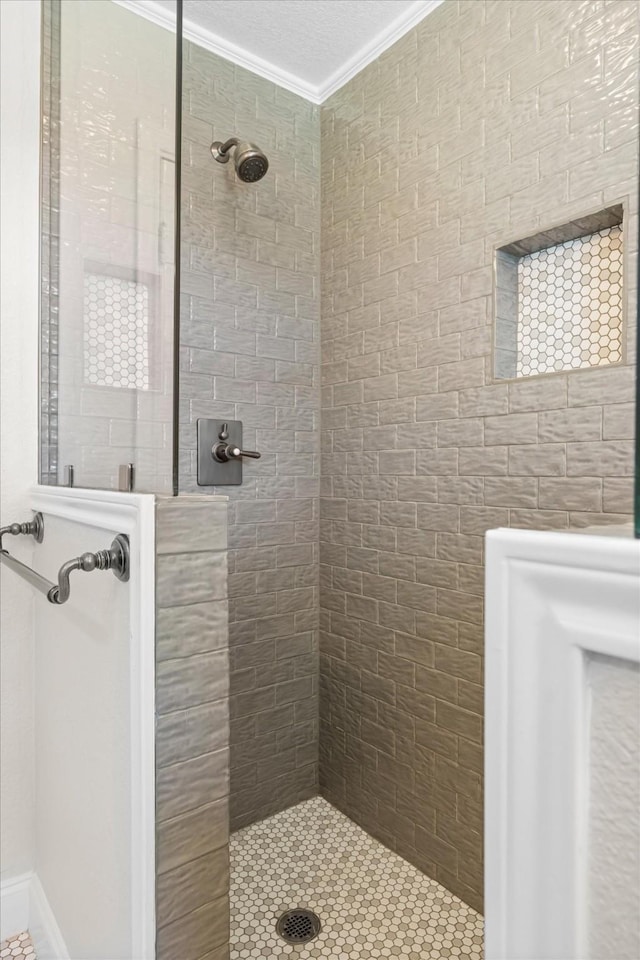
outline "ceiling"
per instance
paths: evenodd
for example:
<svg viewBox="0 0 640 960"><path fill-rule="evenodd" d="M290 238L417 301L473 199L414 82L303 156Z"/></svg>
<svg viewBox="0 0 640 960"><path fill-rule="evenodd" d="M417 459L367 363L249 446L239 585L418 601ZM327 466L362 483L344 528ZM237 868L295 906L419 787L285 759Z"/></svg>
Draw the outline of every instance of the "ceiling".
<svg viewBox="0 0 640 960"><path fill-rule="evenodd" d="M319 104L442 2L442 0L184 0L184 33L185 37ZM159 23L170 25L175 21L176 0L119 0L122 4Z"/></svg>

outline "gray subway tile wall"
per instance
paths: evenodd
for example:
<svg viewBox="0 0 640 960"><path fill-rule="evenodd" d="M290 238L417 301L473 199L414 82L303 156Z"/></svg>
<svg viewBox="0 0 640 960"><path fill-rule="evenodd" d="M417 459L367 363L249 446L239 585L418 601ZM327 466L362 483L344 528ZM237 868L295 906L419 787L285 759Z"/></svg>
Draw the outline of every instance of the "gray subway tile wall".
<svg viewBox="0 0 640 960"><path fill-rule="evenodd" d="M156 499L156 872L157 960L205 960L215 947L221 960L228 956L229 918L229 813L229 680L226 501L220 498L188 496Z"/></svg>
<svg viewBox="0 0 640 960"><path fill-rule="evenodd" d="M180 489L229 496L229 622L231 738L231 827L238 828L315 794L318 788L318 608L320 151L319 108L191 43L185 41L184 86L182 254ZM242 419L245 447L261 451L261 460L245 462L243 486L197 487L196 422L199 417ZM257 184L238 181L232 165L217 165L208 150L212 141L237 134L257 143L269 156L269 173ZM208 665L215 672L213 653L203 662L196 686L206 685ZM189 562L204 583L208 575L197 553Z"/></svg>
<svg viewBox="0 0 640 960"><path fill-rule="evenodd" d="M634 315L637 148L637 78L625 37L638 34L638 7L628 0L580 5L449 0L332 97L321 110L189 43L185 47L180 489L202 496L158 501L157 750L159 957L227 957L228 832L321 792L366 829L475 907L482 904L483 537L494 526L565 529L629 518L634 338L629 330L625 366L495 383L492 379L493 268L496 248L619 202L625 204L626 318ZM242 419L246 445L262 451L261 461L246 463L242 487L197 487L194 424L200 416ZM268 153L272 169L258 185L242 184L210 158L209 143L235 133L250 136ZM224 548L226 506L210 494L229 496L228 587ZM323 258L320 272L320 130L322 143ZM619 91L613 111L604 96L611 87Z"/></svg>
<svg viewBox="0 0 640 960"><path fill-rule="evenodd" d="M500 525L558 529L629 520L632 490L632 421L638 170L638 3L624 0L608 3L528 0L448 0L324 103L322 110L322 336L321 673L320 777L322 793L361 825L475 907L482 905L482 753L483 537L486 529ZM494 383L491 376L495 250L518 238L624 203L627 365Z"/></svg>

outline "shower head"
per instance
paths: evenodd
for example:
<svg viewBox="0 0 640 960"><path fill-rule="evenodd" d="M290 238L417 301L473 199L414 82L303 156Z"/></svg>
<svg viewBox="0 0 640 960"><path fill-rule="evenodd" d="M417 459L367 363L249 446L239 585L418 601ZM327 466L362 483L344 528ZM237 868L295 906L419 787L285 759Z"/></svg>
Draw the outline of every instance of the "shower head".
<svg viewBox="0 0 640 960"><path fill-rule="evenodd" d="M225 142L217 141L211 145L211 153L215 160L221 163L228 163L231 148L235 148L234 157L234 163L237 175L243 182L251 183L261 180L267 172L269 165L267 157L259 147L247 141L242 141L234 137Z"/></svg>

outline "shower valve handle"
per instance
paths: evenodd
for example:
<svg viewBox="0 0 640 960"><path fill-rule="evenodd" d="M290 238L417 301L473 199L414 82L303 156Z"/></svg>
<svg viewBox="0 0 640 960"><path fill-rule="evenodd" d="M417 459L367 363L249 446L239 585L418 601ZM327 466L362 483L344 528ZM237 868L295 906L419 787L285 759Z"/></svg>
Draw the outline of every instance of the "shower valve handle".
<svg viewBox="0 0 640 960"><path fill-rule="evenodd" d="M240 459L244 457L255 459L261 458L261 453L249 450L243 450L232 444L222 441L212 446L212 455L215 460L222 463Z"/></svg>
<svg viewBox="0 0 640 960"><path fill-rule="evenodd" d="M198 479L198 486L237 485L242 484L244 459L260 459L262 454L257 451L243 449L243 425L241 421L206 418L200 418L197 423Z"/></svg>

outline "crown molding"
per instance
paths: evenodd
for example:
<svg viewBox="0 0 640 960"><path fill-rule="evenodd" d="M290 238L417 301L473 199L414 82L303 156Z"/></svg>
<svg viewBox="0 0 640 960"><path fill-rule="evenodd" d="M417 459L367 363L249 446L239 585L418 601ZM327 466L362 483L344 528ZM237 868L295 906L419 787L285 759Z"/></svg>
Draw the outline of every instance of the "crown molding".
<svg viewBox="0 0 640 960"><path fill-rule="evenodd" d="M207 30L186 19L182 22L184 38L294 93L315 104L321 104L443 2L445 0L416 0L407 10L395 19L369 43L364 46L325 82L319 85L312 84ZM117 4L164 28L175 31L176 19L169 10L152 0L112 0Z"/></svg>
<svg viewBox="0 0 640 960"><path fill-rule="evenodd" d="M276 84L316 104L321 103L317 88L290 73L197 25L185 19L183 23L183 38ZM176 19L170 11L151 0L112 0L118 5L164 28L176 32Z"/></svg>
<svg viewBox="0 0 640 960"><path fill-rule="evenodd" d="M316 90L318 98L317 102L322 103L421 21L425 17L442 4L445 0L417 0L402 14L396 18L368 44L363 47L338 70L333 73L324 84L320 85Z"/></svg>
<svg viewBox="0 0 640 960"><path fill-rule="evenodd" d="M185 19L183 23L183 37L199 46L208 50L314 103L319 104L318 93L316 88L290 73L203 28ZM165 28L176 32L176 19L170 11L151 0L112 0L117 4Z"/></svg>

